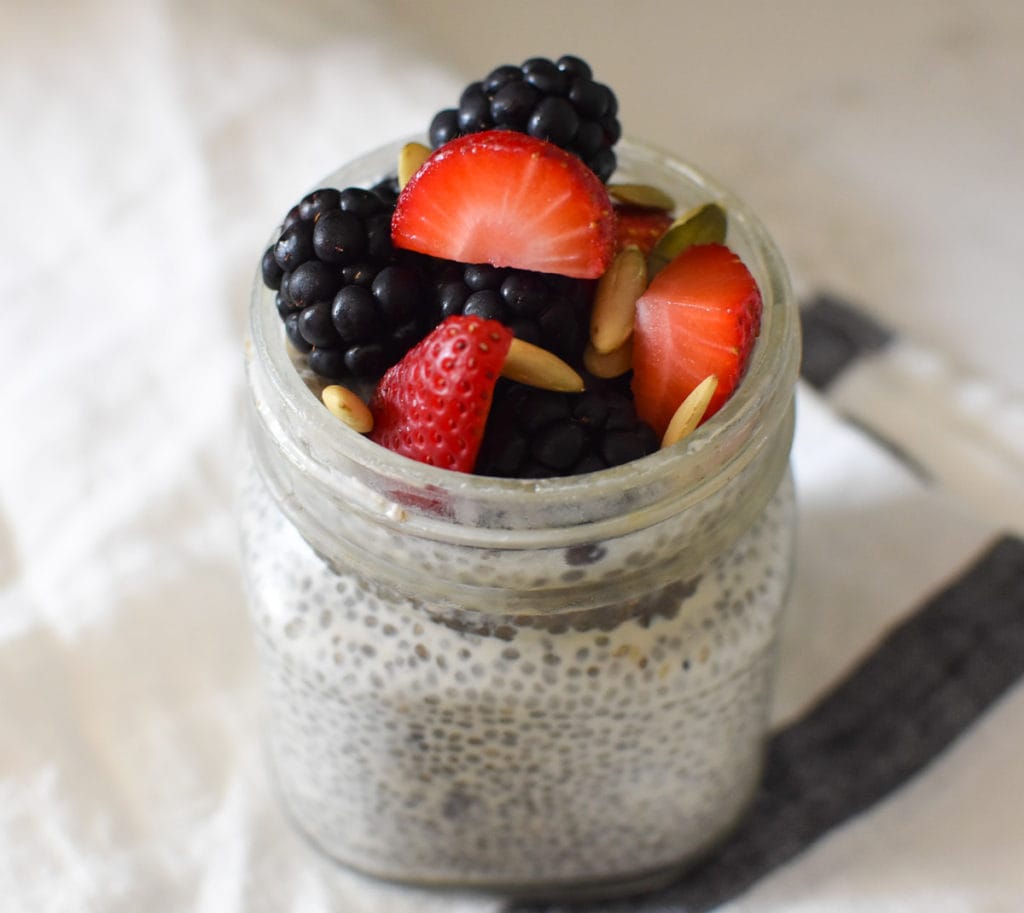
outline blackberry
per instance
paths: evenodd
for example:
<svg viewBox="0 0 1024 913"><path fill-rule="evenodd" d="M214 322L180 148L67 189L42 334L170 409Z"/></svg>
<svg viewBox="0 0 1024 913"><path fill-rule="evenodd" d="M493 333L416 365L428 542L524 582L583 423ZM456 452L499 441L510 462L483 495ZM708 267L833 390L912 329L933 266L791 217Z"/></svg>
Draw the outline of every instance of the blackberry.
<svg viewBox="0 0 1024 913"><path fill-rule="evenodd" d="M462 93L458 107L442 110L435 115L429 129L430 144L435 148L456 137L495 128L510 129L550 141L580 157L603 181L607 181L617 165L613 147L621 136L616 95L606 85L595 81L590 66L579 58L566 55L555 61L538 57L527 60L521 66L501 65L483 79L469 84Z"/></svg>
<svg viewBox="0 0 1024 913"><path fill-rule="evenodd" d="M395 250L390 241L390 224L397 194L394 180L385 179L373 188L321 188L307 195L286 214L278 239L265 250L260 264L263 283L276 292L276 305L289 339L298 351L306 355L312 370L329 380L377 376L400 359L434 324L420 257Z"/></svg>
<svg viewBox="0 0 1024 913"><path fill-rule="evenodd" d="M592 381L585 393L572 394L536 389L501 378L495 389L491 411L475 469L475 474L515 478L537 478L574 475L617 466L658 450L659 440L652 428L637 417L631 398L624 392L621 383Z"/></svg>
<svg viewBox="0 0 1024 913"><path fill-rule="evenodd" d="M433 296L438 320L462 314L497 320L509 327L516 337L549 350L576 367L582 363L582 355L589 333L589 317L595 283L591 281L482 264L458 264L436 260L433 284Z"/></svg>

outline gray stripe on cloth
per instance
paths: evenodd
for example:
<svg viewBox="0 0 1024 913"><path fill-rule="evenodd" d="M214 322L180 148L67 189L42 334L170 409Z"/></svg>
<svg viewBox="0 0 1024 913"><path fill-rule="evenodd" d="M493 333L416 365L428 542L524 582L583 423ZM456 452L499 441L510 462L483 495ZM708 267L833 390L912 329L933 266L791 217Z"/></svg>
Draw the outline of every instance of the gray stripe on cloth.
<svg viewBox="0 0 1024 913"><path fill-rule="evenodd" d="M1005 535L984 551L969 568L886 635L869 656L800 719L778 732L770 741L762 787L742 827L716 853L672 887L646 896L604 903L572 906L514 902L505 907L505 913L554 913L561 910L614 913L704 913L736 897L777 868L789 862L830 831L886 797L927 766L1024 675L1024 539Z"/></svg>
<svg viewBox="0 0 1024 913"><path fill-rule="evenodd" d="M801 377L812 387L825 394L845 371L866 355L884 350L894 342L895 337L890 331L855 305L831 293L818 293L800 307L802 343ZM865 421L845 413L842 419L854 425L924 482L929 483L935 481L919 459L896 441Z"/></svg>
<svg viewBox="0 0 1024 913"><path fill-rule="evenodd" d="M800 375L812 386L823 391L852 363L865 354L881 350L892 341L892 333L860 309L832 294L821 293L808 300L800 309L803 352Z"/></svg>

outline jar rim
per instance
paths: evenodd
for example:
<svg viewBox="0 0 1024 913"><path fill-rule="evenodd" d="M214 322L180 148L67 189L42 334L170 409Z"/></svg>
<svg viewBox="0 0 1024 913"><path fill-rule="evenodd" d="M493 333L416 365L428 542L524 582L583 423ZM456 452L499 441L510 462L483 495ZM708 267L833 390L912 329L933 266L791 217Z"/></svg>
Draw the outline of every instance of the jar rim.
<svg viewBox="0 0 1024 913"><path fill-rule="evenodd" d="M259 268L254 279L246 359L258 409L267 410L261 398L273 397L288 419L274 434L298 468L332 486L339 484L338 467L357 465L406 491L424 490L456 500L470 498L490 506L492 511L514 508L527 495L535 505L539 499L568 505L584 498L591 503L627 488L641 491L671 478L675 502L702 498L744 467L749 443L767 438L788 410L799 365L799 322L783 257L762 222L748 206L705 172L651 145L624 137L617 146L621 166L664 169L692 188L701 201L716 201L725 208L730 220L730 247L737 249L760 285L763 302L761 329L745 373L736 390L715 416L678 444L622 465L579 475L538 479L508 479L457 472L424 464L382 447L338 422L311 391L291 360L272 292L263 286ZM383 178L382 163L396 162L400 148L411 140L422 141L422 137L408 137L378 147L350 161L315 186L369 186ZM260 364L261 383L254 383L253 362ZM741 243L734 247L733 232L737 233Z"/></svg>

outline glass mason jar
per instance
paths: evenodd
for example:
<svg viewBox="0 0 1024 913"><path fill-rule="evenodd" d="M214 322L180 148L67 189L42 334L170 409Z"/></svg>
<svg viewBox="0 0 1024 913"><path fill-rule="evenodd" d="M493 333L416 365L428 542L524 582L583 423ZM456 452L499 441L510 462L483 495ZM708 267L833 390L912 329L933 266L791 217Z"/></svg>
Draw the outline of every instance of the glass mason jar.
<svg viewBox="0 0 1024 913"><path fill-rule="evenodd" d="M266 691L269 752L280 794L293 822L325 853L348 866L387 879L423 884L472 886L516 893L610 892L654 886L703 854L735 826L757 787L765 739L779 624L791 574L794 533L793 491L788 469L799 346L798 322L784 264L764 228L747 207L698 171L653 149L623 140L616 180L651 183L671 193L681 211L710 199L722 203L730 216L728 241L756 276L764 297L763 326L744 380L725 408L681 444L622 466L587 475L543 480L503 480L439 470L389 452L343 426L322 406L291 360L271 294L256 280L247 348L249 453L240 505L246 583ZM348 163L320 186L370 185L394 169L400 142Z"/></svg>

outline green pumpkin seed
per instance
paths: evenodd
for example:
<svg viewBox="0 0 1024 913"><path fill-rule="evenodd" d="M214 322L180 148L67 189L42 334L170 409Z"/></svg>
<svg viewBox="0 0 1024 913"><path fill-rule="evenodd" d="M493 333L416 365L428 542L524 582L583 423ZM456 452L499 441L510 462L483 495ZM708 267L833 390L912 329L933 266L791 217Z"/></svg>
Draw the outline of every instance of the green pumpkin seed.
<svg viewBox="0 0 1024 913"><path fill-rule="evenodd" d="M717 243L724 243L727 229L727 216L725 210L716 203L708 203L696 207L674 221L657 243L648 258L648 273L651 278L688 247L700 244Z"/></svg>
<svg viewBox="0 0 1024 913"><path fill-rule="evenodd" d="M675 209L675 202L666 192L655 186L644 184L613 183L608 185L608 193L613 199L626 205L669 211Z"/></svg>

